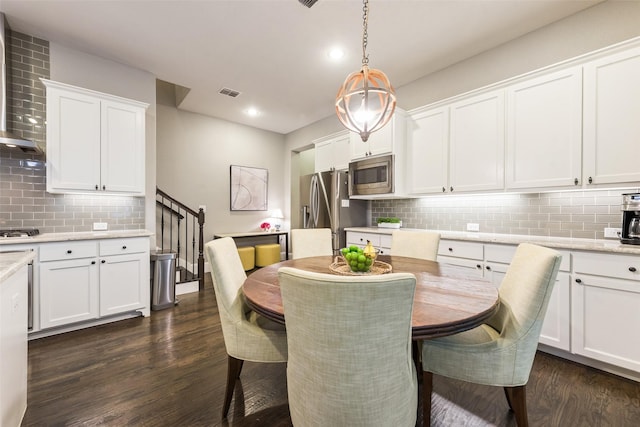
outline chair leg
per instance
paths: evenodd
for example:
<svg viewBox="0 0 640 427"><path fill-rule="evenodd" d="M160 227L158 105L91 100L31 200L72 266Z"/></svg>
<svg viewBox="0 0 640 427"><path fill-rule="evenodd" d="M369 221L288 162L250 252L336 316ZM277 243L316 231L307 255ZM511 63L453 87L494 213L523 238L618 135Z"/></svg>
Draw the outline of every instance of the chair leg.
<svg viewBox="0 0 640 427"><path fill-rule="evenodd" d="M421 369L422 371L421 356L422 341L412 341L412 352L413 360L415 365L418 378L418 382L421 382L422 378L420 374Z"/></svg>
<svg viewBox="0 0 640 427"><path fill-rule="evenodd" d="M237 359L229 355L228 356L228 362L227 379L225 395L222 411L222 419L226 418L229 410L231 401L232 399L236 381L240 374L243 364L243 360Z"/></svg>
<svg viewBox="0 0 640 427"><path fill-rule="evenodd" d="M505 387L505 394L510 407L513 411L516 419L516 423L518 427L528 427L528 420L526 402L526 386L511 387Z"/></svg>
<svg viewBox="0 0 640 427"><path fill-rule="evenodd" d="M504 393L510 410L512 411L514 410L513 407L512 401L511 392L510 388L506 387L504 387Z"/></svg>
<svg viewBox="0 0 640 427"><path fill-rule="evenodd" d="M431 413L432 400L433 380L433 373L427 371L423 371L423 379L422 383L423 389L423 427L430 427Z"/></svg>

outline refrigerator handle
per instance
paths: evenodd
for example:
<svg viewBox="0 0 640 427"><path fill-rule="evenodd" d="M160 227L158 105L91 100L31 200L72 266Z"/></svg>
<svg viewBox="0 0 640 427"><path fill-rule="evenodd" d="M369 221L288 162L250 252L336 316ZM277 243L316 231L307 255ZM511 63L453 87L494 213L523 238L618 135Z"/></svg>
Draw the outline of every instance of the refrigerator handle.
<svg viewBox="0 0 640 427"><path fill-rule="evenodd" d="M318 187L317 176L313 175L311 179L310 188L310 228L316 228L318 222L319 212Z"/></svg>
<svg viewBox="0 0 640 427"><path fill-rule="evenodd" d="M321 176L318 176L318 181L320 182L320 186L322 190L322 195L327 208L327 212L329 213L330 229L333 231L335 231L334 225L333 210L328 198L327 193L327 191L323 180ZM334 172L331 175L332 180L331 180L330 184L333 185Z"/></svg>

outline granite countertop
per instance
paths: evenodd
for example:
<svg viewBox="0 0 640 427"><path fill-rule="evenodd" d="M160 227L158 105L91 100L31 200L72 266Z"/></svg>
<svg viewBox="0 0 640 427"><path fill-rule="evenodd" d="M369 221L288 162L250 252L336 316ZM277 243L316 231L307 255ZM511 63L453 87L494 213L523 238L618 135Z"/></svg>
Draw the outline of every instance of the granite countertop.
<svg viewBox="0 0 640 427"><path fill-rule="evenodd" d="M22 244L56 242L63 241L84 240L101 239L118 238L141 237L147 237L155 234L147 230L113 230L111 231L72 232L64 233L45 233L30 237L21 237L0 239L0 245Z"/></svg>
<svg viewBox="0 0 640 427"><path fill-rule="evenodd" d="M491 233L415 229L407 228L401 228L401 230L410 231L432 231L440 233L442 239L479 242L484 243L518 244L525 242L537 244L553 248L560 249L594 251L640 255L640 245L621 244L617 239L591 239L525 235L518 235ZM392 234L395 229L372 227L351 227L344 230L349 231L383 234Z"/></svg>
<svg viewBox="0 0 640 427"><path fill-rule="evenodd" d="M0 283L1 283L15 273L23 266L32 261L35 257L35 251L17 251L15 252L0 252Z"/></svg>

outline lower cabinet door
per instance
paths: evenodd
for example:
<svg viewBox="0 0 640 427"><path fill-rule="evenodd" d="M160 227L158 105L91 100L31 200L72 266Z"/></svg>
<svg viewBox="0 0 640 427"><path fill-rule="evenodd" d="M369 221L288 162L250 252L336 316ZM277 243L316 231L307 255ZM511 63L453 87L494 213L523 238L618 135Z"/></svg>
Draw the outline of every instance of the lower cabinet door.
<svg viewBox="0 0 640 427"><path fill-rule="evenodd" d="M570 299L570 276L568 272L559 272L557 276L556 282L550 298L544 322L541 331L539 342L543 344L567 351L570 351L571 346L570 333L571 328L570 309L571 302Z"/></svg>
<svg viewBox="0 0 640 427"><path fill-rule="evenodd" d="M100 257L100 307L99 312L100 316L106 316L134 310L144 307L149 304L149 254L136 254Z"/></svg>
<svg viewBox="0 0 640 427"><path fill-rule="evenodd" d="M46 262L40 262L40 323L42 329L55 327L86 320L98 318L98 267L94 258L84 258L71 260Z"/></svg>
<svg viewBox="0 0 640 427"><path fill-rule="evenodd" d="M639 282L635 281L585 275L576 275L572 283L572 351L578 354L635 371L640 373L640 340L637 339L640 328L640 289Z"/></svg>

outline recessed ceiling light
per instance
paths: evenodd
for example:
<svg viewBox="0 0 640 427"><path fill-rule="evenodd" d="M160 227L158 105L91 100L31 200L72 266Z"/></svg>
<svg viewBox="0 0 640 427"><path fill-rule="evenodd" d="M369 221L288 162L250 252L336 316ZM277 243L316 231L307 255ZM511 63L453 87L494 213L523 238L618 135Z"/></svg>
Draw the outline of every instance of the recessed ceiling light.
<svg viewBox="0 0 640 427"><path fill-rule="evenodd" d="M338 60L344 57L345 53L343 49L338 47L334 47L329 50L328 55L330 59L334 60Z"/></svg>
<svg viewBox="0 0 640 427"><path fill-rule="evenodd" d="M257 109L253 107L250 108L246 110L246 114L252 117L255 117L259 115L259 113Z"/></svg>

